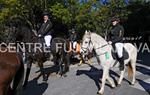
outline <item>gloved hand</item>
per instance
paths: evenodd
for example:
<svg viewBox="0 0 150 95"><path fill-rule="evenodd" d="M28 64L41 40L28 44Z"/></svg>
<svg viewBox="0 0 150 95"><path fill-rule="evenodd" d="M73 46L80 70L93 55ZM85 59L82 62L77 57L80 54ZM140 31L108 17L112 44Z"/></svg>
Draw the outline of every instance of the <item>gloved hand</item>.
<svg viewBox="0 0 150 95"><path fill-rule="evenodd" d="M39 34L38 37L41 37L43 35Z"/></svg>
<svg viewBox="0 0 150 95"><path fill-rule="evenodd" d="M36 35L34 36L38 36L37 31L33 29L32 28L32 32Z"/></svg>
<svg viewBox="0 0 150 95"><path fill-rule="evenodd" d="M109 40L108 44L112 44L111 40L110 42Z"/></svg>

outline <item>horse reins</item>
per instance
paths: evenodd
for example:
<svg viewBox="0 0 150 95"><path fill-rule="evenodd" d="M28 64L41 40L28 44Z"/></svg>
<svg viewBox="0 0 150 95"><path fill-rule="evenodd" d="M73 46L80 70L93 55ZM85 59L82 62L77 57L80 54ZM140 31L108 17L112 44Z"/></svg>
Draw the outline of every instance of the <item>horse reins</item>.
<svg viewBox="0 0 150 95"><path fill-rule="evenodd" d="M111 45L107 43L108 44L103 45L97 48L96 48L93 50L99 49L104 47L108 45ZM88 47L87 48L81 47L81 48L84 52L85 50L83 50L83 49L86 49L89 50ZM96 56L100 56L100 55L106 54L106 52L102 54L100 54L98 55L96 54ZM89 43L91 42L93 46L93 44L91 40L91 37L89 37L90 41ZM82 48L83 48L83 49Z"/></svg>

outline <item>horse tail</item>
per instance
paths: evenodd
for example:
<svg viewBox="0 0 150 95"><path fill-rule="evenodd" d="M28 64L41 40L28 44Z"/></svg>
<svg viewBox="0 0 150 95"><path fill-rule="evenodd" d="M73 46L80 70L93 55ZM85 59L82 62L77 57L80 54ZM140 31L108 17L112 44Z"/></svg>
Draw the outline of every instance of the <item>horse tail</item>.
<svg viewBox="0 0 150 95"><path fill-rule="evenodd" d="M136 67L137 53L137 49L134 45L130 43L123 44L126 46L123 46L127 49L125 50L129 50L130 55L129 53L130 57L129 55L130 60L128 66L128 77L134 76L133 77L135 76ZM131 51L130 52L130 50L131 50ZM134 55L134 56L133 57L133 55Z"/></svg>
<svg viewBox="0 0 150 95"><path fill-rule="evenodd" d="M129 62L128 67L128 77L134 76L133 75L133 70L131 64L131 62Z"/></svg>
<svg viewBox="0 0 150 95"><path fill-rule="evenodd" d="M20 92L23 86L24 76L24 67L23 60L20 60L20 65L18 70L17 71L13 81L13 85L12 88L15 94L16 95L20 95Z"/></svg>

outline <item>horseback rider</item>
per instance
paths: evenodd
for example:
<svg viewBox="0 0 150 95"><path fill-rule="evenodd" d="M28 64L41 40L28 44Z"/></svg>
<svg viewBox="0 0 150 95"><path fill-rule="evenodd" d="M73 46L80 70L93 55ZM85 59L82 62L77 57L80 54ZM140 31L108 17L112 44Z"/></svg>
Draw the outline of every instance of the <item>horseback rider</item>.
<svg viewBox="0 0 150 95"><path fill-rule="evenodd" d="M52 37L52 24L49 18L49 14L46 12L44 13L43 14L43 21L44 19L43 23L40 28L38 32L38 37L43 37L46 45L48 47L50 47L50 45Z"/></svg>
<svg viewBox="0 0 150 95"><path fill-rule="evenodd" d="M52 27L52 23L49 18L49 14L46 12L44 12L43 15L43 22L38 32L38 37L43 38L44 38L45 46L46 44L46 49L43 50L47 50L45 52L45 56L47 59L48 61L50 56L50 55L49 51L50 52L51 41L52 37L52 31L53 33Z"/></svg>
<svg viewBox="0 0 150 95"><path fill-rule="evenodd" d="M123 49L123 41L124 29L122 25L120 25L120 19L116 17L113 17L111 20L113 26L111 32L110 33L110 37L111 41L109 41L109 44L112 44L116 51L117 52L118 60L120 63L120 68L119 68L121 71L124 70L124 64Z"/></svg>
<svg viewBox="0 0 150 95"><path fill-rule="evenodd" d="M71 30L71 34L69 38L69 39L71 42L72 49L76 50L74 49L76 49L77 41L77 35L75 29L73 29Z"/></svg>

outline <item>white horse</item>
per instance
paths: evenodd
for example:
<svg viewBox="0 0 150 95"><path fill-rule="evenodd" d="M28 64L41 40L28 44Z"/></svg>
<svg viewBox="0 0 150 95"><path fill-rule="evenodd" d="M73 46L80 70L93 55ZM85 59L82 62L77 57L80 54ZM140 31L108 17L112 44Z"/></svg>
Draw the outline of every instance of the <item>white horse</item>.
<svg viewBox="0 0 150 95"><path fill-rule="evenodd" d="M98 92L98 94L102 95L104 92L104 88L106 80L107 79L109 83L110 83L113 88L115 87L114 81L113 81L109 75L109 69L114 66L114 65L116 61L117 60L114 60L112 56L112 52L111 52L113 48L112 49L112 45L108 44L108 42L103 38L99 35L95 33L87 32L85 32L82 43L82 44L81 48L82 46L83 51L88 51L92 44L93 46L94 51L95 49L96 55L96 56L100 62L101 65L103 70L102 83L101 88ZM135 81L136 64L137 56L137 48L131 44L130 43L126 43L125 42L124 47L128 53L129 54L129 58L125 60L125 65L128 64L128 76L131 76L132 74L132 80L131 84L134 85ZM123 79L125 71L125 69L122 71L121 72L120 77L118 82L118 86L119 84L120 86ZM117 66L120 64L116 65Z"/></svg>

